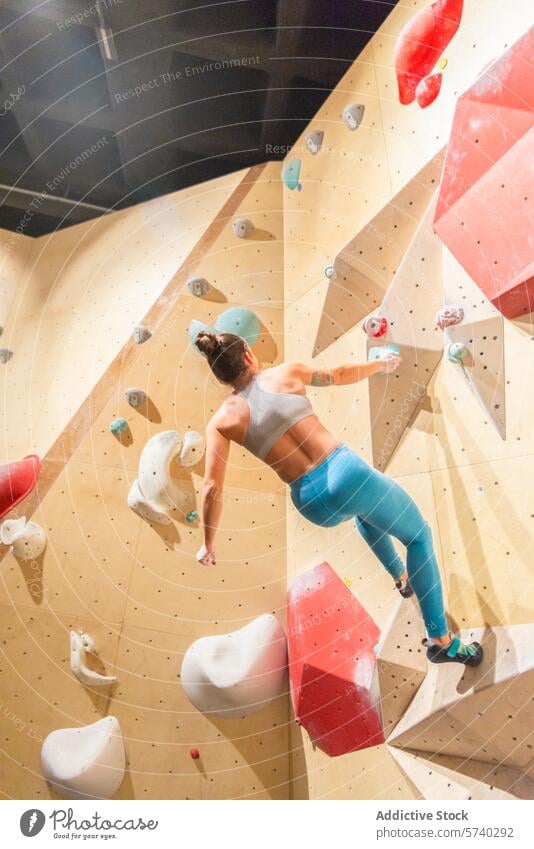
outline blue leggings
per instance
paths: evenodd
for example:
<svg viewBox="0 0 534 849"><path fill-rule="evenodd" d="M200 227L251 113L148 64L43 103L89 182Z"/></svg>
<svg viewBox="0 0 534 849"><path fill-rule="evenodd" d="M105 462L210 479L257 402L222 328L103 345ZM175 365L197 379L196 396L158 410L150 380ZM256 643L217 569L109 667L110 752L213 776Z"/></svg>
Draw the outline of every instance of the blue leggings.
<svg viewBox="0 0 534 849"><path fill-rule="evenodd" d="M433 546L430 528L414 501L396 482L371 467L345 445L340 445L319 465L290 484L292 503L306 519L319 526L331 527L353 518L363 538L391 576L397 580L404 570L404 566L393 545L391 534L407 547L407 570L410 583L418 599L428 636L435 637L448 633L448 625L444 608L440 574Z"/></svg>

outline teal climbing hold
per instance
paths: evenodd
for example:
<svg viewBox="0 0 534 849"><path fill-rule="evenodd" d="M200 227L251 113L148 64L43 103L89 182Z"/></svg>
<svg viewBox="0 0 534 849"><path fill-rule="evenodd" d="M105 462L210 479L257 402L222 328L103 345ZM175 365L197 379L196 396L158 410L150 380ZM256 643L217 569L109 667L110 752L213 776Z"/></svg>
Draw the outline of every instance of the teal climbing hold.
<svg viewBox="0 0 534 849"><path fill-rule="evenodd" d="M301 159L292 159L283 166L281 177L284 184L290 190L298 189L299 192L303 187L299 181L301 166Z"/></svg>
<svg viewBox="0 0 534 849"><path fill-rule="evenodd" d="M462 362L467 356L469 352L467 347L462 343L457 342L449 344L447 351L447 356L450 361L457 364Z"/></svg>
<svg viewBox="0 0 534 849"><path fill-rule="evenodd" d="M120 435L124 433L128 430L128 425L127 421L123 418L117 418L111 422L109 428L112 434L116 436Z"/></svg>
<svg viewBox="0 0 534 849"><path fill-rule="evenodd" d="M368 353L368 361L374 361L382 359L386 357L391 354L395 354L400 356L400 346L393 344L389 344L387 345L370 347Z"/></svg>
<svg viewBox="0 0 534 849"><path fill-rule="evenodd" d="M256 343L260 335L261 330L260 323L256 315L249 309L242 307L234 307L223 312L217 319L215 325L216 331L220 333L232 333L243 337L251 347Z"/></svg>
<svg viewBox="0 0 534 849"><path fill-rule="evenodd" d="M197 510L191 510L186 516L186 520L191 523L197 521L199 517Z"/></svg>
<svg viewBox="0 0 534 849"><path fill-rule="evenodd" d="M196 345L196 338L199 332L204 331L211 333L215 332L215 329L211 326L200 321L196 320L192 320L189 326L188 331L188 336L191 343L202 357L206 355L198 349Z"/></svg>

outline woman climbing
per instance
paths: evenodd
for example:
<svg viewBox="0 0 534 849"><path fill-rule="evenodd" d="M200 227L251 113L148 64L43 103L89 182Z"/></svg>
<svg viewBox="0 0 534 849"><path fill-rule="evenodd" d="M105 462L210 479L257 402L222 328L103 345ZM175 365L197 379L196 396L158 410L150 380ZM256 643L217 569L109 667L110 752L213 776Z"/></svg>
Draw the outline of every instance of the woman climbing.
<svg viewBox="0 0 534 849"><path fill-rule="evenodd" d="M287 363L261 370L257 359L243 338L229 333L218 334L202 331L196 337L196 346L207 358L210 368L218 380L234 389L207 425L207 444L202 502L204 544L197 554L197 560L206 565L215 564L215 537L222 509L222 496L226 466L232 440L268 464L289 485L293 504L304 517L316 525L328 528L353 518L362 536L393 579L401 595L406 598L416 592L428 635L424 642L430 662L457 662L471 666L479 665L484 655L479 643L466 644L449 632L443 601L440 576L429 527L413 500L396 482L374 469L327 431L314 413L305 391L307 384L316 387L353 384L380 372L392 373L401 363L396 355L375 362L342 365L328 370L314 369L302 363ZM395 551L391 535L401 541L407 548L406 568Z"/></svg>

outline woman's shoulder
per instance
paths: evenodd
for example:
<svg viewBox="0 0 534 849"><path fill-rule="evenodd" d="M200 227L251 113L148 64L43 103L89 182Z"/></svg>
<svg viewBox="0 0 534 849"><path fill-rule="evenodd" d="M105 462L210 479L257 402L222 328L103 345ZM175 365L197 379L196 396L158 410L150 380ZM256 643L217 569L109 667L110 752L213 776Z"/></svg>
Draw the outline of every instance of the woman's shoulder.
<svg viewBox="0 0 534 849"><path fill-rule="evenodd" d="M265 383L266 388L273 388L277 391L287 392L301 394L305 387L298 371L298 364L289 362L290 363L284 363L265 369L260 372L260 380Z"/></svg>
<svg viewBox="0 0 534 849"><path fill-rule="evenodd" d="M236 393L230 393L224 400L215 412L210 420L210 425L214 426L220 429L230 427L240 420L247 412L248 408L246 400L241 396Z"/></svg>

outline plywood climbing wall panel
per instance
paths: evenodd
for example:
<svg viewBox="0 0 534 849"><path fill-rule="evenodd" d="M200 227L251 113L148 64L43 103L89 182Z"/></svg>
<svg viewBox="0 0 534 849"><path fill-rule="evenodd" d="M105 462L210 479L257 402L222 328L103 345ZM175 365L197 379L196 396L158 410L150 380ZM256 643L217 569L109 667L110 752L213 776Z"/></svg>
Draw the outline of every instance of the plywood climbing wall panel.
<svg viewBox="0 0 534 849"><path fill-rule="evenodd" d="M444 333L445 348L454 343L465 345L468 353L464 361L458 364L447 364L456 371L459 380L467 380L472 390L482 406L483 413L490 417L502 438L506 438L506 394L504 343L504 321L497 309L491 304L448 250L443 248L443 284L444 302L448 304L458 304L463 308L464 316L461 322L446 329Z"/></svg>
<svg viewBox="0 0 534 849"><path fill-rule="evenodd" d="M197 637L234 631L262 613L274 613L285 626L285 533L286 499L278 478L250 460L241 449L231 454L218 546L218 566L201 567L194 558L202 539L198 521L187 521L185 514L168 526L149 526L128 508L127 497L145 442L158 431L195 429L203 433L209 417L228 391L211 377L205 359L191 347L186 329L193 318L210 322L230 306L246 304L258 314L262 331L256 349L264 364L280 361L284 352L281 293L282 246L275 226L281 203L280 183L266 180L236 204L235 212L255 216L260 234L254 242L236 238L228 219L211 245L195 254L194 273L214 280L218 298L202 300L191 295L185 286L186 273L160 307L152 338L112 365L116 391L107 403L96 396L47 461L47 474L59 473L33 517L47 530L48 546L37 564L19 564L10 553L0 561L0 601L12 638L3 644L2 669L9 669L8 680L19 682L9 706L21 728L37 727L39 736L21 738L10 712L0 716L3 738L9 738L8 757L3 761L2 787L18 797L47 798L52 794L40 774L40 742L52 729L91 722L105 713L116 714L124 733L128 771L118 794L123 798L289 798L288 692L255 716L245 719L221 720L203 717L187 699L178 679L184 652ZM118 679L108 698L94 700L68 669L68 628L78 626L95 638L107 671ZM198 509L203 464L178 471L191 499L189 507ZM142 409L129 407L123 393L131 385L143 389L150 400ZM119 440L108 431L111 420L122 415L128 420L128 433ZM39 654L26 647L34 634L53 634L53 644L43 641ZM20 661L19 646L40 662L38 677ZM200 759L192 760L188 751L194 747L200 750ZM255 287L251 283L253 271L263 268ZM47 681L58 690L52 701Z"/></svg>
<svg viewBox="0 0 534 849"><path fill-rule="evenodd" d="M442 800L447 799L468 800L515 799L513 795L500 789L494 785L465 776L453 770L419 756L390 747L390 752L401 768L420 793L422 799Z"/></svg>
<svg viewBox="0 0 534 849"><path fill-rule="evenodd" d="M5 332L0 343L11 348L15 353L7 368L0 370L0 387L10 403L2 407L2 429L5 434L4 456L22 455L32 450L44 454L119 352L135 324L141 320L242 180L245 172L240 172L35 239L26 239L28 258L7 318L4 322Z"/></svg>
<svg viewBox="0 0 534 849"><path fill-rule="evenodd" d="M531 483L534 472L534 457L529 456L481 463L433 472L432 477L445 570L449 592L449 601L453 624L457 627L475 626L483 622L493 625L518 624L531 621L534 608L534 594L531 577L531 565L534 552L534 500Z"/></svg>
<svg viewBox="0 0 534 849"><path fill-rule="evenodd" d="M394 46L403 24L418 11L429 6L432 0L416 0L396 7L368 47L339 84L348 101L366 103L366 113L359 129L347 137L345 127L332 119L340 103L339 95L327 99L308 129L324 130L323 148L317 156L308 155L301 137L287 158L301 157L303 191L284 193L286 302L285 323L287 359L310 360L316 337L320 345L314 364L324 368L365 359L365 336L352 323L352 298L336 299L323 271L356 234L368 235L370 227L422 169L447 145L457 97L495 57L508 48L531 25L529 3L516 3L505 16L497 0L488 0L483 9L475 0L465 0L462 25L447 50L441 94L427 110L399 104L393 61ZM524 368L532 356L533 326L527 321L504 325L507 438L504 442L467 382L460 382L452 364L442 362L429 382L418 415L406 429L386 471L407 488L430 521L434 505L438 519L433 536L443 570L452 627L532 621L533 602L527 592L531 512L528 498L520 494L528 485L534 437L530 423L534 414L531 371ZM288 578L324 558L336 565L381 628L385 628L393 605L388 578L366 556L365 548L348 525L328 530L312 527L288 507ZM304 742L298 752L299 775L305 760L309 798L388 798L396 793L411 799L421 795L385 748L356 754L333 762ZM372 461L371 420L368 411L368 385L364 383L353 386L309 391L321 420L368 461ZM391 282L421 217L419 212L415 223L403 216L407 233L371 259L363 270L367 280ZM496 765L486 764L484 774L475 770L462 774L459 783L465 786L465 775L509 793L513 778L499 779ZM369 107L363 91L376 92L381 114L366 124ZM356 204L349 195L365 161L367 165ZM374 146L366 161L367 132L374 133ZM434 349L438 357L442 346L442 333L436 329ZM415 311L406 330L416 327L420 313ZM436 308L442 305L442 290L438 284Z"/></svg>
<svg viewBox="0 0 534 849"><path fill-rule="evenodd" d="M439 182L443 157L441 152L413 178L395 197L344 246L334 260L335 279L330 280L313 352L315 356L350 329L367 315L376 311L382 302L384 294L400 265Z"/></svg>
<svg viewBox="0 0 534 849"><path fill-rule="evenodd" d="M441 301L442 277L442 246L432 230L432 223L437 196L434 192L434 198L428 205L413 239L377 313L388 321L387 333L378 340L368 339L368 353L375 346L394 344L398 346L402 362L400 368L391 375L378 374L369 380L370 409L373 445L373 462L378 469L385 470L391 456L424 399L429 384L442 356L442 336L435 324L435 315Z"/></svg>
<svg viewBox="0 0 534 849"><path fill-rule="evenodd" d="M303 187L301 193L284 189L285 291L286 303L290 304L303 295L322 277L325 266L331 264L342 247L379 211L390 196L390 182L386 164L386 151L372 53L369 44L356 59L335 90L327 99L310 125L310 129L323 129L324 141L319 155L314 156L308 152L303 134L293 147L287 159L300 158L302 162L300 179ZM364 120L356 131L349 131L342 119L343 108L352 103L359 103L365 106Z"/></svg>
<svg viewBox="0 0 534 849"><path fill-rule="evenodd" d="M423 684L389 739L390 744L400 748L435 753L512 767L532 778L534 773L532 715L532 687L534 676L533 663L530 648L533 624L464 631L463 635L468 641L486 639L486 656L478 672L469 674L460 665L444 664L431 666Z"/></svg>

